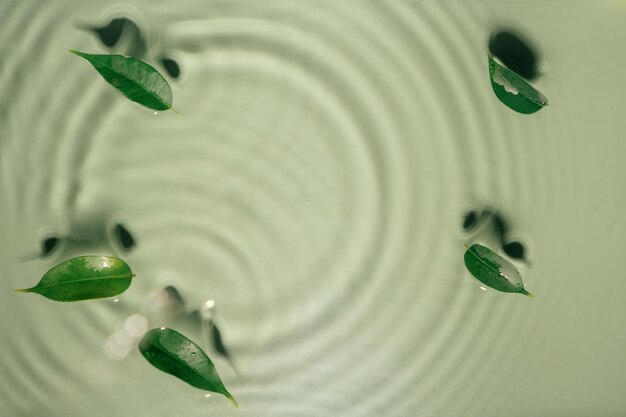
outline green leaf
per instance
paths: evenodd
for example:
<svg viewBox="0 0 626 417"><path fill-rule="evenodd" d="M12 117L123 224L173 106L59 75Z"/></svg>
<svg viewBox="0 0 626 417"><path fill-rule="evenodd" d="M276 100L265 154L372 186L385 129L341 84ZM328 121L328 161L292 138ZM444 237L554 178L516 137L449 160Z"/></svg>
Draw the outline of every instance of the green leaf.
<svg viewBox="0 0 626 417"><path fill-rule="evenodd" d="M490 55L489 60L489 70L493 91L500 101L508 107L517 112L525 114L531 114L541 109L548 104L548 99L524 80L521 76L498 63Z"/></svg>
<svg viewBox="0 0 626 417"><path fill-rule="evenodd" d="M35 287L14 290L20 292L30 292L37 293L52 300L66 302L110 297L118 295L125 291L130 286L133 274L129 266L122 260L114 257L102 256L83 256L66 260L49 270Z"/></svg>
<svg viewBox="0 0 626 417"><path fill-rule="evenodd" d="M522 278L514 265L488 248L478 244L474 244L465 251L464 258L465 264L470 273L481 282L490 287L499 291L513 293L520 293L533 298L533 295L524 289Z"/></svg>
<svg viewBox="0 0 626 417"><path fill-rule="evenodd" d="M90 62L105 80L122 92L126 97L147 107L156 110L167 110L171 108L173 98L170 86L161 74L152 66L139 60L118 55L96 55L70 50L70 52L83 58Z"/></svg>
<svg viewBox="0 0 626 417"><path fill-rule="evenodd" d="M176 331L168 328L156 328L147 332L139 343L139 351L153 366L160 370L176 377L199 389L222 394L227 397L238 408L237 402L224 386L212 362L202 349L192 341Z"/></svg>

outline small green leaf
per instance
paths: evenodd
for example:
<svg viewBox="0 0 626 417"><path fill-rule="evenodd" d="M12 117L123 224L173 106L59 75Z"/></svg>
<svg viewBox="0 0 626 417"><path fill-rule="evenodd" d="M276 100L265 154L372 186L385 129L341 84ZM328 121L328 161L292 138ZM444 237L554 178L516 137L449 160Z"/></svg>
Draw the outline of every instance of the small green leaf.
<svg viewBox="0 0 626 417"><path fill-rule="evenodd" d="M118 295L125 291L130 286L133 274L129 266L122 260L114 257L102 256L82 256L66 260L49 270L35 287L14 290L20 292L33 292L53 300L67 302L110 297Z"/></svg>
<svg viewBox="0 0 626 417"><path fill-rule="evenodd" d="M464 258L465 264L470 273L481 282L486 285L499 291L513 293L520 293L533 298L533 295L524 289L522 278L514 265L488 248L478 244L474 244L465 251Z"/></svg>
<svg viewBox="0 0 626 417"><path fill-rule="evenodd" d="M147 332L139 343L139 351L153 366L160 370L176 377L199 389L222 394L227 397L237 408L237 402L224 386L211 360L199 346L181 334L169 328L156 328Z"/></svg>
<svg viewBox="0 0 626 417"><path fill-rule="evenodd" d="M517 112L525 114L530 114L539 110L548 104L547 98L540 92L535 89L516 73L497 63L490 55L489 60L489 71L493 90L498 99L508 107Z"/></svg>
<svg viewBox="0 0 626 417"><path fill-rule="evenodd" d="M70 50L70 52L89 61L102 76L108 82L122 92L126 97L147 107L156 110L167 110L171 108L173 98L170 86L161 74L152 66L139 60L118 55L96 55Z"/></svg>

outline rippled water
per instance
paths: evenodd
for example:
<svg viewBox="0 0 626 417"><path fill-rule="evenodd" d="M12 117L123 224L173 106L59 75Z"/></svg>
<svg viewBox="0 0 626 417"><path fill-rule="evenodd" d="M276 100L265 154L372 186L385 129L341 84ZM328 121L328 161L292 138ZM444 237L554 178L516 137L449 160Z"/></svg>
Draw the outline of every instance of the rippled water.
<svg viewBox="0 0 626 417"><path fill-rule="evenodd" d="M137 1L129 5L93 1L17 2L0 2L0 202L2 286L0 293L0 415L5 416L530 416L617 416L626 414L625 277L620 261L626 249L623 182L626 178L623 111L626 5L616 1L277 1ZM11 290L35 284L45 271L67 257L85 253L118 255L128 261L138 277L120 299L64 304ZM500 26L520 30L540 53L542 75L532 83L550 99L549 107L531 116L518 115L498 102L489 86L486 49L489 37ZM148 327L172 326L205 346L241 409L217 395L209 396L151 368L136 350L136 341ZM70 50L134 55L158 67L173 85L176 113L154 113L124 99ZM535 299L483 290L463 266L464 243L479 241L502 251L502 244L521 243L526 253L517 263ZM210 346L211 322L218 325L229 360ZM47 253L33 259L47 238ZM215 308L201 310L209 299Z"/></svg>

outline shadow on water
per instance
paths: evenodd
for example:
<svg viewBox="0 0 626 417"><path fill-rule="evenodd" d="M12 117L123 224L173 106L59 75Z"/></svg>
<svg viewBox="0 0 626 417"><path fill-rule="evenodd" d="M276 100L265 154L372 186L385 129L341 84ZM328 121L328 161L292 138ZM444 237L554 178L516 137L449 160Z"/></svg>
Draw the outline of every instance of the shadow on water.
<svg viewBox="0 0 626 417"><path fill-rule="evenodd" d="M491 54L498 58L506 66L523 77L529 80L535 79L540 75L538 66L539 58L537 49L525 37L515 30L507 28L508 29L501 29L493 33L489 41L488 47Z"/></svg>

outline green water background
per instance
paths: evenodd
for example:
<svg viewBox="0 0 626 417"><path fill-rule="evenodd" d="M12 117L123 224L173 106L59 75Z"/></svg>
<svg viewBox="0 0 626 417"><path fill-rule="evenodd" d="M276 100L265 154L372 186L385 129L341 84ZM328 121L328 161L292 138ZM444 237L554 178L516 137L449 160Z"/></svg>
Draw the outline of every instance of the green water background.
<svg viewBox="0 0 626 417"><path fill-rule="evenodd" d="M624 81L626 4L619 1L216 1L50 2L6 0L0 3L0 264L2 268L0 294L0 414L8 416L412 416L617 416L626 414L625 272L621 262L625 251ZM225 342L236 361L239 377L224 359L210 352L227 386L241 405L240 410L153 370L136 351L134 324L173 327L200 341L201 327L189 314L166 316L155 297L165 284L179 289L188 314L209 298L215 301ZM121 299L65 305L11 290L32 285L54 264L70 256L89 253L123 256L138 276ZM510 223L513 234L527 243L529 262L517 264L534 299L482 290L463 267L463 243L478 241L497 246L488 223L468 234L460 227L466 210L494 206ZM533 84L549 98L551 106L531 116L516 114L496 100L489 84L486 45L491 32L502 25L523 31L542 54L542 75ZM158 67L161 56L176 58L182 75L171 80L177 114L150 112L126 100L67 49L96 53L134 53ZM136 22L143 38L131 31L109 50L83 25L102 25L120 15ZM41 239L52 234L69 237L52 257L24 262L20 258L38 251ZM111 231L120 221L133 233L138 246L128 253L121 250Z"/></svg>

